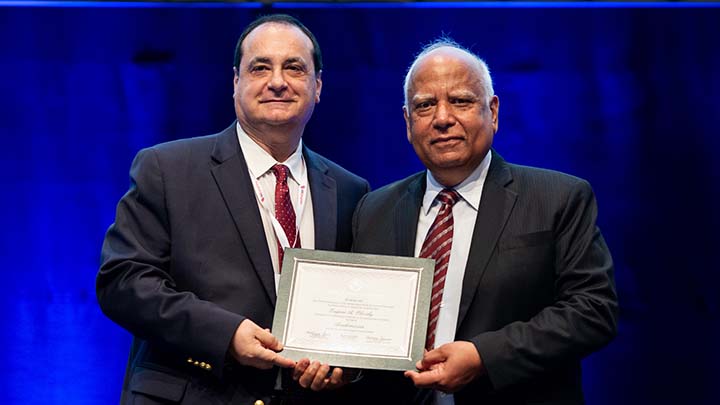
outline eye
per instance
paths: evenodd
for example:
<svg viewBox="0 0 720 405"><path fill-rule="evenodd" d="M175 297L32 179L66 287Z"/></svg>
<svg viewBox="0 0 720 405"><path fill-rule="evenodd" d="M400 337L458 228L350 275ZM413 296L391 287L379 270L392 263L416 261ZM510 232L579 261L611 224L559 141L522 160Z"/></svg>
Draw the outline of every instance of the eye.
<svg viewBox="0 0 720 405"><path fill-rule="evenodd" d="M284 67L289 73L290 74L294 76L301 76L305 74L306 73L306 69L304 65L296 63L291 63L293 64L289 64Z"/></svg>
<svg viewBox="0 0 720 405"><path fill-rule="evenodd" d="M250 72L261 72L269 70L269 67L265 65L254 65L249 68Z"/></svg>
<svg viewBox="0 0 720 405"><path fill-rule="evenodd" d="M415 109L418 110L426 110L433 106L435 104L431 101L423 101L415 104Z"/></svg>
<svg viewBox="0 0 720 405"><path fill-rule="evenodd" d="M453 98L451 101L452 104L462 106L468 105L473 103L473 100L468 98Z"/></svg>

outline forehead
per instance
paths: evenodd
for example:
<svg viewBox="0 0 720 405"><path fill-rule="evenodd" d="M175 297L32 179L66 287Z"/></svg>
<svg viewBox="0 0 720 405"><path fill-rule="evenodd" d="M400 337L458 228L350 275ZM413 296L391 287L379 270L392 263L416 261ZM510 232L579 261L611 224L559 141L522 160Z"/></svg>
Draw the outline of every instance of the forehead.
<svg viewBox="0 0 720 405"><path fill-rule="evenodd" d="M409 90L411 94L432 91L439 89L453 90L452 89L483 92L482 77L478 63L473 57L459 50L452 48L440 48L425 55L416 63L411 74Z"/></svg>
<svg viewBox="0 0 720 405"><path fill-rule="evenodd" d="M249 60L257 57L272 58L303 58L307 63L312 63L312 54L313 46L311 40L297 27L293 25L284 23L270 22L259 26L249 33L243 41L242 48L243 60Z"/></svg>

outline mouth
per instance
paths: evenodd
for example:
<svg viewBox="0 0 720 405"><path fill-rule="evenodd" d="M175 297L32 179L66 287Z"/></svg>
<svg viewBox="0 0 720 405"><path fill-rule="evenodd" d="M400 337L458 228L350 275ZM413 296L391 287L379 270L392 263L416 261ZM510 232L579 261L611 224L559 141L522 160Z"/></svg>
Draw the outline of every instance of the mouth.
<svg viewBox="0 0 720 405"><path fill-rule="evenodd" d="M266 100L260 100L260 104L280 103L291 103L294 101L291 99L268 99Z"/></svg>
<svg viewBox="0 0 720 405"><path fill-rule="evenodd" d="M431 140L430 143L432 145L436 145L440 146L447 145L453 145L460 142L464 141L464 137L460 136L444 136Z"/></svg>

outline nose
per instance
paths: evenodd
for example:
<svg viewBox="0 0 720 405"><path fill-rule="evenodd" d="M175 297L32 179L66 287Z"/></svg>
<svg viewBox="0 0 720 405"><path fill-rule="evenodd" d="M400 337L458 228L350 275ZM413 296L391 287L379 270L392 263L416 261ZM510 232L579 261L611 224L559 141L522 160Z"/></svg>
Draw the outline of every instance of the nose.
<svg viewBox="0 0 720 405"><path fill-rule="evenodd" d="M273 69L272 74L268 83L268 89L276 93L284 91L287 87L287 83L284 77L282 68Z"/></svg>
<svg viewBox="0 0 720 405"><path fill-rule="evenodd" d="M434 115L433 120L433 126L437 129L441 130L445 130L455 125L456 121L454 115L450 106L446 102L442 101L437 104Z"/></svg>

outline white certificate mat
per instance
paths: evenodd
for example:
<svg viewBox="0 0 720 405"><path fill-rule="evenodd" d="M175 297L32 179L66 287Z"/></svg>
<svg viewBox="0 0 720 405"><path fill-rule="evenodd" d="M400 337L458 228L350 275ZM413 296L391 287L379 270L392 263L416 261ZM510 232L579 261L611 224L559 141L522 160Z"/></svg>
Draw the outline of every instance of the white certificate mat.
<svg viewBox="0 0 720 405"><path fill-rule="evenodd" d="M414 363L422 357L425 338L434 261L427 259L319 251L301 249L288 249L285 254L272 332L284 343L283 355L294 360L307 358L338 366L400 370L414 369Z"/></svg>

